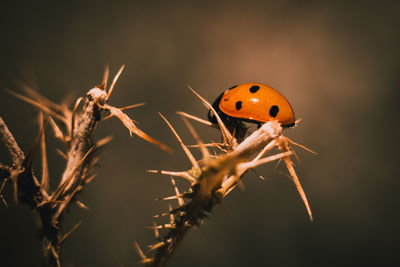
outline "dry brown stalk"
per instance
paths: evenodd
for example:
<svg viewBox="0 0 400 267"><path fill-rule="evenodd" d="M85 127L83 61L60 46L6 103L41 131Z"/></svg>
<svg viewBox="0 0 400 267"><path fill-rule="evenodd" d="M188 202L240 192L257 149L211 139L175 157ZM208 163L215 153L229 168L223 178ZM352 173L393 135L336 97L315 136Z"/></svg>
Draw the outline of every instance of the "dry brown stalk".
<svg viewBox="0 0 400 267"><path fill-rule="evenodd" d="M164 118L192 164L191 170L178 172L159 170L150 170L150 172L159 173L170 176L181 177L189 181L190 186L186 192L180 193L175 181L171 179L175 192L173 196L162 198L164 200L178 199L178 206L168 212L154 217L170 215L170 223L159 225L155 224L150 228L154 229L157 242L150 246L150 251L154 251L153 257L149 257L144 254L136 242L135 245L142 260L147 266L164 266L189 231L204 222L215 205L222 204L223 199L239 184L244 173L262 164L283 159L296 186L304 202L311 220L312 216L306 197L295 172L290 157L294 153L290 145L292 141L282 135L282 128L278 122L271 121L264 124L246 138L239 144L227 129L209 103L190 88L200 99L207 108L212 110L217 118L224 140L223 144L216 143L204 144L194 129L186 119L187 118L203 123L201 119L182 112L178 112L183 118L186 125L192 134L202 154L202 159L196 160L189 149L183 142L170 123ZM274 155L265 156L274 146L282 152ZM159 229L170 229L164 236L160 238ZM211 156L209 149L213 149L215 156ZM188 203L184 203L184 199L188 199ZM204 125L211 126L206 121Z"/></svg>
<svg viewBox="0 0 400 267"><path fill-rule="evenodd" d="M60 252L62 244L71 233L78 228L81 222L77 224L66 234L63 230L63 224L65 212L70 205L74 203L83 208L88 208L77 199L77 195L95 176L92 169L93 165L98 161L98 154L100 149L112 139L107 137L97 142L93 141L92 135L101 118L101 114L105 111L118 118L128 129L131 135L134 134L149 142L154 144L165 150L170 151L169 147L154 139L136 127L135 123L122 111L133 106L120 109L110 106L108 102L117 80L123 69L123 66L115 77L108 91L106 89L108 74L108 67L105 73L102 85L90 89L85 96L77 99L73 108L69 110L68 105L54 103L42 96L37 92L25 86L25 91L28 96L12 93L22 100L31 104L40 110L39 127L39 134L26 158L4 122L0 116L0 137L10 155L12 162L11 167L0 163L0 199L6 204L1 192L7 182L12 181L14 185L15 199L30 206L39 217L41 233L43 241L43 257L45 266L61 266L60 257ZM49 176L47 164L45 130L47 124L51 127L55 137L63 143L64 151L57 149L58 153L66 159L66 166L63 173L58 177L59 183L57 187L52 189L49 186ZM34 174L32 163L38 149L41 151L42 172L40 181Z"/></svg>

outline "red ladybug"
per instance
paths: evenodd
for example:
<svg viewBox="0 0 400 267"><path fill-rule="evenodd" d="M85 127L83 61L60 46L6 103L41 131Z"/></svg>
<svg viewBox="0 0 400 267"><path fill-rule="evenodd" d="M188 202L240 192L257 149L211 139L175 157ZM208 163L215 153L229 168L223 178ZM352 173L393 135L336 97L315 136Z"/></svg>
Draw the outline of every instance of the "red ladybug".
<svg viewBox="0 0 400 267"><path fill-rule="evenodd" d="M244 83L246 84L235 85L224 92L217 98L213 104L213 107L227 127L238 139L243 139L247 129L243 122L257 123L260 128L262 123L274 120L278 121L282 127L291 127L295 125L295 118L293 110L286 98L280 93L274 89L266 85L258 83ZM208 116L209 121L217 125L217 120L210 110Z"/></svg>

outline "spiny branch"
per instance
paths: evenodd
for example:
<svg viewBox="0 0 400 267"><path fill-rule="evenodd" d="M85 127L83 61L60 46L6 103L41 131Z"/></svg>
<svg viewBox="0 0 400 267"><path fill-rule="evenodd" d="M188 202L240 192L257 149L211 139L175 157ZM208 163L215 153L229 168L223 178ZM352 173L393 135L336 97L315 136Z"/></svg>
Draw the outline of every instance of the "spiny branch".
<svg viewBox="0 0 400 267"><path fill-rule="evenodd" d="M12 162L11 168L0 163L0 175L1 179L0 196L1 200L6 203L1 193L5 183L9 180L13 182L16 199L30 206L39 217L43 244L44 266L60 266L60 250L63 243L66 239L80 224L75 225L69 233L63 234L63 224L65 212L70 205L75 203L82 208L87 208L83 203L77 200L77 196L87 184L91 182L95 176L92 172L93 167L99 159L98 154L102 147L112 139L107 137L97 142L93 142L93 133L101 120L102 112L109 111L112 116L118 117L129 130L131 134L135 134L143 139L156 145L165 150L170 151L168 147L143 132L135 125L135 121L130 118L123 111L134 107L134 105L119 109L108 104L109 99L114 91L115 85L123 69L123 66L114 78L110 87L107 92L108 66L104 75L102 84L89 90L85 97L79 97L71 109L65 104L57 105L25 85L24 90L28 96L26 96L11 92L15 96L39 109L40 113L39 120L39 134L34 143L31 150L26 157L19 148L15 140L2 119L0 117L0 137L9 152ZM52 190L49 185L50 178L47 163L45 129L48 121L56 138L62 142L64 149L57 149L57 151L66 161L65 169L59 177L58 185ZM33 162L38 150L40 150L42 167L41 180L36 177L33 170ZM44 123L44 117L46 117L46 123Z"/></svg>

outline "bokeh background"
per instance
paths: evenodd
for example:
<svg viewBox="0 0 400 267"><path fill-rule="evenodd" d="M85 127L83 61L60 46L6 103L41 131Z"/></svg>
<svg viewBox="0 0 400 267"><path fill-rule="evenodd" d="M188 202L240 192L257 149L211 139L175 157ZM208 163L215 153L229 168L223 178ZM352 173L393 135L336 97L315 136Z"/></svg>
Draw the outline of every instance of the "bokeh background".
<svg viewBox="0 0 400 267"><path fill-rule="evenodd" d="M284 132L292 139L318 152L317 157L298 148L300 160L296 167L314 213L315 221L311 223L295 188L282 168L275 169L273 164L256 169L267 179L263 182L253 173L245 174L245 190L235 190L224 202L230 214L229 219L220 206L215 208L216 219L210 220L199 230L190 233L170 261L170 266L391 266L399 264L399 176L398 159L400 76L399 4L395 1L227 1L128 1L122 2L80 1L64 3L53 1L3 1L0 5L0 113L25 152L29 150L37 133L37 113L35 109L5 92L5 88L20 92L20 83L28 84L58 103L67 95L79 96L100 82L106 64L110 64L112 76L123 63L127 66L109 103L120 107L141 102L149 104L128 112L143 130L174 148L175 153L170 155L138 138L129 138L127 130L116 120L109 120L101 124L96 133L96 139L113 134L114 140L103 153L95 181L86 188L79 198L90 207L88 211L72 208L67 216L66 230L82 219L84 223L65 243L62 253L64 266L135 266L138 259L132 243L136 240L144 247L154 241L153 232L145 227L153 224L153 215L167 209L167 204L153 199L174 193L168 177L146 173L146 169L186 170L190 165L173 136L156 112L161 112L172 122L187 144L195 142L175 112L181 110L206 118L206 109L186 87L187 83L212 102L220 92L235 84L252 81L266 83L278 89L288 98L301 122L298 127ZM0 206L0 266L39 266L41 246L34 216L26 206L6 207ZM49 137L48 146L51 179L56 184L65 163L53 150L61 145ZM219 140L217 131L194 123L203 140ZM0 146L1 163L10 161L5 149Z"/></svg>

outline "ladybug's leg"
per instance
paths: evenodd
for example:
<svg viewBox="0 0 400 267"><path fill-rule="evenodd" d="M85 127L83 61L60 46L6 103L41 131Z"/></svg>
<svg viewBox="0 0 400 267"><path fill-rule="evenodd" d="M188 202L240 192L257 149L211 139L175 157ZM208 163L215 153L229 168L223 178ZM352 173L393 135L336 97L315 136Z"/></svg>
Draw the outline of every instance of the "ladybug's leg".
<svg viewBox="0 0 400 267"><path fill-rule="evenodd" d="M257 129L259 129L262 125L264 123L259 122L258 124L257 122Z"/></svg>
<svg viewBox="0 0 400 267"><path fill-rule="evenodd" d="M244 138L246 134L248 128L246 126L242 121L241 119L238 119L230 117L230 122L229 124L231 128L230 132L232 133L237 140L238 143L240 143Z"/></svg>
<svg viewBox="0 0 400 267"><path fill-rule="evenodd" d="M235 128L235 133L234 135L237 140L238 144L239 143L243 140L245 136L247 131L247 127L246 127L239 126Z"/></svg>

